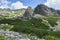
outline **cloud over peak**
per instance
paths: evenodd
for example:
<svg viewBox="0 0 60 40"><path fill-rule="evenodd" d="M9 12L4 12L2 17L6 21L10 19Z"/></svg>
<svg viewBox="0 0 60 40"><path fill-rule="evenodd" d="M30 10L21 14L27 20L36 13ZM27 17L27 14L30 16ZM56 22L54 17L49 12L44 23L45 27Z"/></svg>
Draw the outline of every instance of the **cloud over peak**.
<svg viewBox="0 0 60 40"><path fill-rule="evenodd" d="M10 1L6 0L0 0L0 8L4 9L5 8L16 9L27 8L29 6L25 6L22 2L18 1L14 2L14 3ZM48 5L46 6L50 7L60 10L60 0L46 0L48 1L43 4ZM33 4L29 4L31 5ZM33 7L34 6L32 6L32 7Z"/></svg>
<svg viewBox="0 0 60 40"><path fill-rule="evenodd" d="M60 10L60 0L47 0L47 2L43 3L46 5L53 8Z"/></svg>
<svg viewBox="0 0 60 40"><path fill-rule="evenodd" d="M19 1L15 2L17 3L12 3L12 5L11 6L15 9L27 8L28 6L23 5L23 3Z"/></svg>

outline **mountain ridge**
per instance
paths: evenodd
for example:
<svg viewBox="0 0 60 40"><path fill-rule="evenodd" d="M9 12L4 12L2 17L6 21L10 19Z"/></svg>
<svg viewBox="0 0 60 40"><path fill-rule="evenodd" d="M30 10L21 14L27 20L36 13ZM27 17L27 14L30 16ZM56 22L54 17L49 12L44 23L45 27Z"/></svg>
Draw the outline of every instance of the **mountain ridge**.
<svg viewBox="0 0 60 40"><path fill-rule="evenodd" d="M38 17L37 16L39 16L40 14L40 17L52 15L55 15L60 16L60 10L56 10L47 6L43 4L38 4L40 5L36 5L38 6L34 9L33 10L30 6L26 9L22 8L22 9L13 10L9 9L1 9L0 7L0 15L1 15L8 18L12 18L17 19L15 18L22 19L29 19L30 17L30 19L34 16ZM37 15L35 14L37 14L39 15L35 16Z"/></svg>

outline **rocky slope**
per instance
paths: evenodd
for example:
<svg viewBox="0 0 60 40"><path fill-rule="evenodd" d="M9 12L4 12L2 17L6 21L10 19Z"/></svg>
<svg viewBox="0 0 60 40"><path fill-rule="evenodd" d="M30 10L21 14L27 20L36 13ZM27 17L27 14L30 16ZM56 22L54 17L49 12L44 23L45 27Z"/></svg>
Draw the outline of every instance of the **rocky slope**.
<svg viewBox="0 0 60 40"><path fill-rule="evenodd" d="M19 9L15 10L5 9L0 9L0 14L1 16L0 17L4 17L8 19L8 18L13 19L28 19L32 16L33 12L33 9L30 7L26 8L28 9Z"/></svg>

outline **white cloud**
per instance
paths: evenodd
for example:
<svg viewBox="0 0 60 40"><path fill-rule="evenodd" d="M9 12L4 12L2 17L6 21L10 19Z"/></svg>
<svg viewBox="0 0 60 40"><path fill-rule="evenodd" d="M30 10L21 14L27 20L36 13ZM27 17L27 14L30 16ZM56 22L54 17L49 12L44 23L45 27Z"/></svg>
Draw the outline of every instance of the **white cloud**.
<svg viewBox="0 0 60 40"><path fill-rule="evenodd" d="M47 2L43 3L48 6L59 10L60 8L60 0L47 0Z"/></svg>
<svg viewBox="0 0 60 40"><path fill-rule="evenodd" d="M9 1L5 0L0 0L0 3L5 4L11 3Z"/></svg>
<svg viewBox="0 0 60 40"><path fill-rule="evenodd" d="M4 9L5 8L9 8L6 6L0 6L0 8Z"/></svg>
<svg viewBox="0 0 60 40"><path fill-rule="evenodd" d="M27 8L29 6L22 5L24 4L19 1L15 2L17 3L12 3L11 7L15 9Z"/></svg>
<svg viewBox="0 0 60 40"><path fill-rule="evenodd" d="M0 8L4 9L5 8L9 8L9 6L7 6L11 3L9 1L5 0L0 0Z"/></svg>
<svg viewBox="0 0 60 40"><path fill-rule="evenodd" d="M16 9L27 8L28 6L23 5L23 3L19 1L18 1L14 3L12 3L7 0L0 0L0 8L4 9L5 8ZM10 6L9 7L9 5L10 5Z"/></svg>

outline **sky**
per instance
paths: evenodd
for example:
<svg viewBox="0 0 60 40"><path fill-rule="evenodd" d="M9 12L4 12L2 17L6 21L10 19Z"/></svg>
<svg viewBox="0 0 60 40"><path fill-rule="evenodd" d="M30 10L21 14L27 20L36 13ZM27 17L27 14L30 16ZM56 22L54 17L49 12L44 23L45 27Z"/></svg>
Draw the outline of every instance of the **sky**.
<svg viewBox="0 0 60 40"><path fill-rule="evenodd" d="M39 4L43 4L48 6L49 7L60 10L60 0L0 0L0 8L4 9L5 8L16 9L27 8L29 6L33 8L34 8Z"/></svg>

